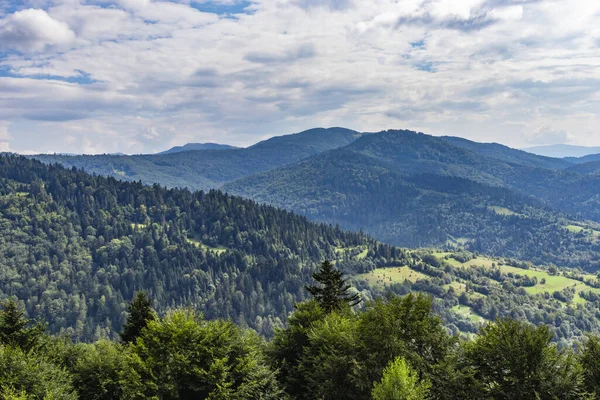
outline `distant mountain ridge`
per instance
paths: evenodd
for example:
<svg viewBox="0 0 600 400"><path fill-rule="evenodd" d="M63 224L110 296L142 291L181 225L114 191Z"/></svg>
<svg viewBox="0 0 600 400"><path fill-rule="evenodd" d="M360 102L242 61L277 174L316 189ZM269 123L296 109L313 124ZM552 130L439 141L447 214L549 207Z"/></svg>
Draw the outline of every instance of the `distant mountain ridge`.
<svg viewBox="0 0 600 400"><path fill-rule="evenodd" d="M590 245L573 237L566 229L571 214L580 214L595 220L599 220L597 195L600 191L600 177L585 176L563 168L572 165L563 160L555 160L528 154L517 150L413 132L390 130L362 137L346 147L319 154L301 162L240 179L223 186L226 191L295 211L312 219L339 224L346 229L360 229L387 243L410 247L441 245L451 242L468 244L471 250L565 265L589 267L600 261L598 254L589 259ZM558 244L573 242L578 250L571 254ZM494 158L480 154L491 152Z"/></svg>
<svg viewBox="0 0 600 400"><path fill-rule="evenodd" d="M208 150L224 150L237 149L238 147L225 144L212 143L188 143L184 145L180 146L175 146L165 151L156 154L160 155L175 153L187 151Z"/></svg>
<svg viewBox="0 0 600 400"><path fill-rule="evenodd" d="M193 190L206 190L219 187L227 182L301 160L321 152L345 146L363 135L358 132L343 128L317 128L294 134L274 137L245 148L218 150L188 151L154 155L114 156L105 155L83 156L37 155L29 156L46 163L59 163L68 167L82 168L89 172L130 181L141 181L147 184L157 183L169 187L186 187Z"/></svg>
<svg viewBox="0 0 600 400"><path fill-rule="evenodd" d="M403 246L466 246L469 250L559 265L578 266L592 270L600 267L600 194L600 176L568 160L540 156L494 143L479 143L456 137L438 137L406 130L390 130L373 133L362 133L342 128L317 128L295 134L275 137L242 149L190 151L160 155L119 156L80 156L76 157L34 156L47 163L57 162L98 174L174 187L197 189L219 188L235 194L294 211L316 220L337 224L346 229L363 230L378 239L391 244ZM598 232L598 243L594 238L578 232Z"/></svg>
<svg viewBox="0 0 600 400"><path fill-rule="evenodd" d="M535 167L554 169L562 169L567 168L572 165L572 161L559 158L537 154L523 150L514 149L504 145L496 143L481 143L472 141L459 137L443 136L442 139L456 146L464 148L485 156L508 162Z"/></svg>
<svg viewBox="0 0 600 400"><path fill-rule="evenodd" d="M527 152L543 156L561 158L574 157L576 158L586 156L592 154L596 154L600 153L600 146L594 146L590 147L565 144L553 144L555 145L534 146L521 149Z"/></svg>

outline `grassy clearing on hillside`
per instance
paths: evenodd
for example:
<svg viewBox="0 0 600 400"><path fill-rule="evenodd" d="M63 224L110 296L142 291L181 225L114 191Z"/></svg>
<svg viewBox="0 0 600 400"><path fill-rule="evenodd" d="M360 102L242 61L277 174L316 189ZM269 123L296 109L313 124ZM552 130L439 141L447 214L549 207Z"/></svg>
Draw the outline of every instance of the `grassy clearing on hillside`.
<svg viewBox="0 0 600 400"><path fill-rule="evenodd" d="M561 291L567 288L573 288L576 294L573 300L576 303L582 303L586 301L578 295L583 291L591 291L595 293L600 293L600 289L590 286L585 283L575 279L570 278L559 273L559 275L552 275L547 270L540 268L524 269L504 264L499 260L480 256L463 263L450 257L445 258L453 253L447 252L437 252L433 254L439 259L443 260L456 267L473 267L477 266L487 268L493 268L494 264L501 272L515 276L522 276L535 277L537 280L537 285L530 287L525 287L526 292L530 294L547 293L552 293L556 291ZM595 280L596 276L588 274L580 274L581 278Z"/></svg>
<svg viewBox="0 0 600 400"><path fill-rule="evenodd" d="M488 320L484 318L475 313L470 307L463 305L457 305L453 307L452 306L452 310L461 316L469 318L472 321L478 323L484 323Z"/></svg>
<svg viewBox="0 0 600 400"><path fill-rule="evenodd" d="M204 250L205 251L211 251L219 255L227 251L228 250L226 247L222 246L212 247L214 246L209 246L197 240L188 238L187 241L200 248Z"/></svg>
<svg viewBox="0 0 600 400"><path fill-rule="evenodd" d="M515 212L507 208L498 206L488 206L488 209L495 212L497 214L505 216L522 216L522 214L518 213Z"/></svg>
<svg viewBox="0 0 600 400"><path fill-rule="evenodd" d="M385 286L397 283L403 282L406 280L413 282L417 281L419 279L426 279L428 276L420 272L413 270L407 266L399 266L395 267L379 268L368 273L360 274L355 277L355 279L365 281L372 286Z"/></svg>
<svg viewBox="0 0 600 400"><path fill-rule="evenodd" d="M341 255L348 252L355 253L355 257L359 260L366 258L368 253L368 249L362 246L354 246L352 247L336 247L335 250L336 254Z"/></svg>
<svg viewBox="0 0 600 400"><path fill-rule="evenodd" d="M365 281L369 286L382 288L395 283L401 283L407 280L411 282L415 282L420 279L428 279L429 276L420 272L413 270L407 266L400 266L398 267L389 267L376 269L368 273L356 275L354 279L361 281ZM458 305L452 308L456 312L461 316L477 323L482 323L487 320L476 314L470 307L462 305ZM452 287L458 295L466 291L466 285L462 282L455 281L443 286L447 288ZM476 293L471 293L472 296L478 297L483 295Z"/></svg>
<svg viewBox="0 0 600 400"><path fill-rule="evenodd" d="M592 229L593 228L578 226L580 225L576 225L570 224L572 225L566 225L565 228L571 232L575 233L579 233L584 232L584 234L588 234L597 238L600 237L600 231Z"/></svg>

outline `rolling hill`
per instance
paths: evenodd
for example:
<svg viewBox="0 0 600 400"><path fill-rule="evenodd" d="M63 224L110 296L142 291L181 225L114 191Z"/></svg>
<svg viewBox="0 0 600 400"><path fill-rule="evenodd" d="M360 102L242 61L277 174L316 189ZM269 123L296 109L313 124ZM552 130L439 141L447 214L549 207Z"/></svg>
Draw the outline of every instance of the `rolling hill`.
<svg viewBox="0 0 600 400"><path fill-rule="evenodd" d="M556 144L554 145L536 146L524 148L522 150L535 154L544 156L560 158L575 158L582 157L587 155L600 153L600 147L596 147L580 146L564 144Z"/></svg>
<svg viewBox="0 0 600 400"><path fill-rule="evenodd" d="M466 246L471 250L566 266L577 266L591 270L600 268L598 245L595 239L566 229L573 224L593 229L600 220L600 176L583 174L569 161L539 156L495 144L478 143L455 137L437 137L405 130L392 130L366 134L340 128L319 129L273 138L244 149L192 151L156 156L110 157L104 156L78 157L35 156L46 162L61 162L68 167L77 166L98 174L192 189L221 188L231 193L295 211L312 219L340 225L346 229L362 230L387 243L404 246Z"/></svg>
<svg viewBox="0 0 600 400"><path fill-rule="evenodd" d="M187 151L208 150L228 150L235 149L238 147L229 145L213 143L189 143L184 145L172 147L171 149L158 153L159 155L175 153Z"/></svg>
<svg viewBox="0 0 600 400"><path fill-rule="evenodd" d="M304 288L316 266L324 259L338 260L347 273L367 272L374 267L408 262L405 251L378 243L363 234L342 231L338 228L311 222L304 217L216 191L192 193L186 190L170 189L96 176L11 155L2 155L0 159L0 299L12 295L21 301L29 316L47 321L51 332L61 332L76 338L89 340L114 335L122 325L127 305L136 291L142 290L151 295L159 312L178 306L193 306L209 318L222 317L269 335L307 295Z"/></svg>
<svg viewBox="0 0 600 400"><path fill-rule="evenodd" d="M503 258L491 258L464 252L410 251L379 243L361 233L345 232L333 226L315 223L292 213L216 191L194 193L179 189L170 189L96 176L11 155L2 155L0 159L0 297L15 296L30 317L47 321L50 331L86 341L114 336L126 317L127 305L136 291L143 290L153 299L153 305L161 315L173 307L190 306L204 313L205 319L225 318L268 336L284 322L296 303L306 298L305 286L316 266L324 259L330 259L349 276L363 299L370 300L388 291L397 293L424 292L433 296L435 309L451 332L476 333L482 322L504 316L552 326L558 340L569 343L587 331L600 332L596 314L600 308L599 284L595 276L577 271L557 271L549 267ZM406 198L423 194L438 183L424 177L418 189L412 189L413 178L404 181L397 189L406 191ZM516 212L530 213L525 200L517 198L489 210L489 215L507 215L509 205L523 204ZM451 180L445 182L446 194L483 191L481 187L467 190L464 186L472 183ZM600 236L600 231L572 225L564 230L582 236ZM383 173L365 177L364 185L381 175L396 180L396 175Z"/></svg>
<svg viewBox="0 0 600 400"><path fill-rule="evenodd" d="M468 140L463 138L457 137L444 136L442 139L455 146L461 147L487 157L492 158L506 162L541 168L556 169L564 169L569 167L573 164L569 161L564 159L542 156L530 153L526 151L511 148L507 146L496 143L481 143Z"/></svg>
<svg viewBox="0 0 600 400"><path fill-rule="evenodd" d="M591 162L600 161L600 154L591 154L580 157L568 157L564 159L574 164L582 164Z"/></svg>
<svg viewBox="0 0 600 400"><path fill-rule="evenodd" d="M429 173L403 175L379 159L350 151L345 148L325 153L303 162L253 176L225 185L224 189L232 193L292 210L315 220L336 223L347 229L361 229L383 242L406 247L441 246L457 247L466 246L470 250L531 260L538 263L553 263L564 266L579 266L593 269L600 268L599 243L570 231L566 227L572 223L567 215L554 211L539 200L506 188L479 183L469 179Z"/></svg>
<svg viewBox="0 0 600 400"><path fill-rule="evenodd" d="M317 128L295 134L275 137L258 143L248 148L217 150L188 151L157 155L113 156L108 155L80 156L39 155L31 156L45 163L59 163L69 168L76 167L98 175L110 176L129 181L140 181L146 184L156 183L169 187L185 187L195 190L216 188L226 182L298 161L321 152L345 146L362 135L357 132L342 128Z"/></svg>

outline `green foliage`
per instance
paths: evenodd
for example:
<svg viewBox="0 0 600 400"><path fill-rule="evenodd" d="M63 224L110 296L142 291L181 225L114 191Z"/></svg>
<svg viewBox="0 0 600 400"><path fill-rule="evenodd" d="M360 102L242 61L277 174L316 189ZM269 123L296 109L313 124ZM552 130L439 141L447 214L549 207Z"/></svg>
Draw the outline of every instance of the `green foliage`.
<svg viewBox="0 0 600 400"><path fill-rule="evenodd" d="M156 315L151 306L150 300L144 292L137 292L128 309L129 314L125 323L122 331L120 334L121 340L126 343L130 343L135 341L137 337L139 337L143 329L147 326L149 322L156 319Z"/></svg>
<svg viewBox="0 0 600 400"><path fill-rule="evenodd" d="M551 343L552 335L547 326L536 327L513 320L504 319L484 327L475 341L466 344L465 356L475 373L475 377L481 388L483 396L498 399L528 399L532 398L547 399L574 399L581 398L583 391L583 379L582 370L568 351L559 351L555 345Z"/></svg>
<svg viewBox="0 0 600 400"><path fill-rule="evenodd" d="M0 344L18 347L25 351L29 350L36 345L40 336L44 330L40 324L32 324L30 320L25 317L23 311L19 308L17 303L13 299L9 299L3 302L0 314Z"/></svg>
<svg viewBox="0 0 600 400"><path fill-rule="evenodd" d="M148 397L156 396L162 399L195 399L199 398L214 399L276 399L281 394L274 374L266 363L262 348L263 344L257 335L248 331L243 331L230 322L220 321L203 321L195 312L188 310L171 311L161 320L151 321L133 346L133 350L140 358L144 364L146 371L141 371L140 375L148 373L149 382L145 382Z"/></svg>
<svg viewBox="0 0 600 400"><path fill-rule="evenodd" d="M138 398L140 397L135 395L139 377L135 369L135 364L131 362L132 358L131 351L114 342L101 340L93 344L76 344L77 357L75 362L70 368L74 386L76 387L80 398L92 400L112 400Z"/></svg>
<svg viewBox="0 0 600 400"><path fill-rule="evenodd" d="M306 379L304 375L299 372L302 357L304 352L304 348L309 344L309 334L314 323L323 319L326 314L314 299L309 301L297 304L295 311L288 320L288 326L284 329L280 329L276 330L273 340L269 343L267 350L267 354L271 363L278 372L278 380L284 384L287 393L294 397L299 397L303 392L306 385Z"/></svg>
<svg viewBox="0 0 600 400"><path fill-rule="evenodd" d="M304 399L323 399L332 400L341 398L350 400L365 398L365 391L362 385L365 374L364 366L361 362L362 355L360 338L357 334L357 319L350 313L343 314L337 313L330 313L321 320L314 323L309 332L307 344L304 348L297 373L301 375L306 381L306 385L297 397Z"/></svg>
<svg viewBox="0 0 600 400"><path fill-rule="evenodd" d="M134 343L124 344L120 341L100 340L92 344L74 344L64 338L45 336L28 353L16 347L0 345L0 399L90 399L94 400L129 399L292 399L347 399L351 400L384 399L480 400L523 399L594 399L600 362L597 352L598 340L591 336L577 353L569 349L558 350L547 327L537 327L507 319L491 323L482 329L478 337L458 343L443 330L440 320L432 313L430 300L422 295L381 299L354 313L348 308L327 313L313 300L298 305L288 327L279 330L268 345L255 333L223 320L207 321L191 309L174 310L149 322Z"/></svg>
<svg viewBox="0 0 600 400"><path fill-rule="evenodd" d="M390 297L367 305L365 310L356 315L346 309L339 312L326 313L314 302L300 305L295 313L290 317L288 329L277 331L270 345L269 353L275 368L280 369L279 378L288 394L295 398L304 399L322 398L327 399L345 398L352 399L370 399L373 383L380 380L383 371L389 363L397 357L405 357L417 366L420 374L431 375L435 366L446 358L453 341L442 327L441 320L432 313L430 297L409 295L404 298Z"/></svg>
<svg viewBox="0 0 600 400"><path fill-rule="evenodd" d="M26 353L21 349L9 346L0 345L0 385L2 396L10 398L14 396L29 399L70 400L78 399L72 384L72 379L66 370L48 361L45 357L31 353Z"/></svg>
<svg viewBox="0 0 600 400"><path fill-rule="evenodd" d="M178 306L195 306L208 318L225 318L270 337L299 302L308 297L304 289L316 267L324 259L336 259L348 273L362 272L391 263L404 262L405 251L375 242L361 233L344 232L337 228L309 222L306 218L216 191L205 193L145 186L136 182L120 182L112 178L94 177L82 172L46 165L14 155L1 155L0 163L0 299L14 294L30 318L48 321L48 331L87 341L116 337L128 315L127 308L136 293L143 290L152 300L158 314ZM338 254L337 248L361 248L365 256L347 252Z"/></svg>
<svg viewBox="0 0 600 400"><path fill-rule="evenodd" d="M584 374L584 379L586 390L590 393L595 393L597 396L600 395L600 337L591 335L590 335L583 341L583 348L580 354L580 362L583 368Z"/></svg>
<svg viewBox="0 0 600 400"><path fill-rule="evenodd" d="M343 277L343 272L336 269L330 261L326 260L321 265L320 269L313 274L313 279L323 286L307 286L306 289L314 298L322 309L327 312L331 312L335 310L339 310L347 306L354 306L360 303L361 299L359 294L349 294L350 286Z"/></svg>
<svg viewBox="0 0 600 400"><path fill-rule="evenodd" d="M383 299L379 299L368 305L366 309L359 317L359 334L366 351L361 361L365 364L365 384L379 380L382 372L389 362L398 357L403 357L423 375L428 376L433 373L433 367L445 359L454 341L446 332L439 317L433 313L431 298L422 294L414 295L410 294L404 297L392 296Z"/></svg>
<svg viewBox="0 0 600 400"><path fill-rule="evenodd" d="M426 399L428 394L431 383L427 380L420 382L416 371L412 370L404 358L398 357L389 364L383 372L382 378L380 382L376 382L372 392L372 396L374 400L422 400Z"/></svg>

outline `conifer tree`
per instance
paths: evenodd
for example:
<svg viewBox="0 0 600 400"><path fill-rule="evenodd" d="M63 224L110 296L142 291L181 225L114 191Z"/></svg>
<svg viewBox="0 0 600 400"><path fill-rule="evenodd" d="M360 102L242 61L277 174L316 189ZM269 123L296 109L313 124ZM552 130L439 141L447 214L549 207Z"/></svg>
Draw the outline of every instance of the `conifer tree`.
<svg viewBox="0 0 600 400"><path fill-rule="evenodd" d="M44 329L39 323L31 326L31 321L24 316L24 313L13 299L8 299L2 304L3 308L0 312L0 343L18 347L25 351L30 350L36 343Z"/></svg>
<svg viewBox="0 0 600 400"><path fill-rule="evenodd" d="M137 292L128 309L129 315L124 325L123 330L120 334L120 336L123 342L128 343L134 342L140 335L142 330L147 326L149 322L156 319L156 313L151 307L150 299L148 297L144 292Z"/></svg>
<svg viewBox="0 0 600 400"><path fill-rule="evenodd" d="M325 312L330 312L341 309L345 305L353 306L358 304L362 301L358 293L350 294L349 290L351 287L343 277L343 272L336 269L330 261L326 260L321 265L320 269L312 275L315 280L323 286L306 286L306 288Z"/></svg>

